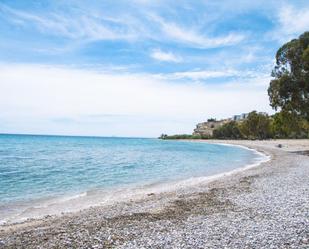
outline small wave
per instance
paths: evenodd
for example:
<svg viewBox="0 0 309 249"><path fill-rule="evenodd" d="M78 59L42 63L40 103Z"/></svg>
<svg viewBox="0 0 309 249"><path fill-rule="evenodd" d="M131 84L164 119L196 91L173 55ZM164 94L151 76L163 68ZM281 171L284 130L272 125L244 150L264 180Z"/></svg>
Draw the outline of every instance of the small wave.
<svg viewBox="0 0 309 249"><path fill-rule="evenodd" d="M123 162L128 165L122 172L129 172L130 167L138 165L137 170L132 170L132 175L129 174L122 178L120 167L116 167L116 164L104 158L96 157L102 153L97 153L93 158L100 160L100 164L86 164L78 158L73 157L74 160L65 160L64 162L62 157L58 157L58 163L54 164L55 160L53 156L51 163L46 162L40 170L49 172L54 178L44 178L49 185L36 184L32 187L34 192L41 190L41 193L63 193L70 190L72 185L76 189L86 190L85 192L43 198L29 201L24 203L13 212L18 218L31 217L81 209L94 205L98 205L126 199L144 196L150 192L161 192L170 191L189 186L210 181L213 179L239 171L249 167L253 167L268 159L265 155L255 150L240 145L220 144L221 145L241 147L243 149L252 151L255 153L239 153L252 157L250 165L241 165L242 163L238 157L238 153L235 153L236 164L228 164L232 158L222 157L219 152L217 157L210 156L213 164L218 170L213 172L217 172L222 171L225 167L219 169L218 165L226 166L227 163L233 170L210 176L194 177L192 173L196 173L194 164L198 159L200 164L196 164L196 169L200 170L210 162L208 153L213 153L211 148L200 150L189 145L188 148L174 146L172 151L166 151L165 145L159 150L155 147L150 147L145 151L147 160L143 158L132 158L130 153L126 154L128 160ZM24 175L30 182L42 183L37 179L35 174ZM186 169L187 166L187 171L182 176L178 169ZM46 191L41 188L53 186L52 191ZM117 153L111 149L110 154L117 158ZM83 175L86 171L84 182L74 179L81 179ZM32 169L31 164L27 162L28 169ZM54 174L59 171L65 172L62 174ZM39 172L38 169L33 168L33 172ZM16 183L21 183L20 179L16 179ZM248 158L243 156L244 163ZM84 167L84 171L80 171L80 167ZM99 170L93 172L92 167ZM100 167L102 161L104 167ZM151 160L158 158L159 161ZM10 212L9 216L14 218ZM184 151L188 151L187 156ZM100 145L99 152L102 149ZM183 177L181 181L179 177ZM92 189L88 189L90 185ZM2 220L2 212L0 217ZM218 146L215 146L216 151ZM149 153L150 150L153 154Z"/></svg>

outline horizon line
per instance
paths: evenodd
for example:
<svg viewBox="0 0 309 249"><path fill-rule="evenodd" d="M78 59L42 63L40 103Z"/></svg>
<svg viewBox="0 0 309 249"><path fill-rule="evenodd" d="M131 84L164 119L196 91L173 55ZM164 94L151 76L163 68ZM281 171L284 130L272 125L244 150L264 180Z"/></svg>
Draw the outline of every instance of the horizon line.
<svg viewBox="0 0 309 249"><path fill-rule="evenodd" d="M150 139L159 138L157 137L145 137L127 136L112 136L88 135L74 135L56 134L42 134L24 133L4 133L0 132L0 136L7 135L25 136L42 136L59 137L80 137L97 138L120 138L137 139Z"/></svg>

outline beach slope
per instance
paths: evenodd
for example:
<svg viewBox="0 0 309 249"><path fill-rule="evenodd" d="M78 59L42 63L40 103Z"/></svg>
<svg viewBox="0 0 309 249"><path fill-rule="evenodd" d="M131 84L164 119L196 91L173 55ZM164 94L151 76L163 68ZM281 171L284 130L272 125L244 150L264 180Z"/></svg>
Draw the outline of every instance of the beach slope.
<svg viewBox="0 0 309 249"><path fill-rule="evenodd" d="M236 144L245 146L254 149L271 156L271 160L260 165L220 177L212 181L199 181L195 184L161 193L149 193L143 198L114 204L110 206L93 207L79 212L41 219L28 221L20 224L0 226L0 248L309 248L309 140L234 141L222 141L208 140L205 142Z"/></svg>

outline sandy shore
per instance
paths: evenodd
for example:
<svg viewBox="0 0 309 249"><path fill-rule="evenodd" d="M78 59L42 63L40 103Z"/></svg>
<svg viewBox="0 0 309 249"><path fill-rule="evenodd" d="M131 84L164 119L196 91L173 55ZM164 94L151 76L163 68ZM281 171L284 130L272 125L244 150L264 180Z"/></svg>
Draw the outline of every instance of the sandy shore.
<svg viewBox="0 0 309 249"><path fill-rule="evenodd" d="M156 193L145 193L144 197L114 204L110 206L104 206L87 209L79 212L41 219L8 226L0 226L0 248L309 248L309 158L306 151L309 150L309 140L244 141L221 141L209 140L206 142L236 144L255 149L271 156L271 160L258 166L221 177L212 181L200 181L187 187L173 188L170 192ZM277 148L278 144L282 144L282 148Z"/></svg>

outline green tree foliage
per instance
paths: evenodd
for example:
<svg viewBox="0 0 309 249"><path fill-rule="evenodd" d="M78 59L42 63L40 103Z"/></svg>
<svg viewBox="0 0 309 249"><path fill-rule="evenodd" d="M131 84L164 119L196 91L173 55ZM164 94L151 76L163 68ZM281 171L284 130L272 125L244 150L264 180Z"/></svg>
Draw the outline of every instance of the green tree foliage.
<svg viewBox="0 0 309 249"><path fill-rule="evenodd" d="M272 129L274 136L274 138L304 138L308 137L309 133L309 125L307 121L294 113L282 111L278 113L276 113L273 117Z"/></svg>
<svg viewBox="0 0 309 249"><path fill-rule="evenodd" d="M284 111L284 115L288 112L299 115L309 121L309 32L306 32L297 39L295 39L285 44L277 51L276 58L276 64L271 75L276 79L271 80L268 90L271 106L277 110L279 108Z"/></svg>
<svg viewBox="0 0 309 249"><path fill-rule="evenodd" d="M240 130L244 138L251 139L265 139L270 138L272 137L271 128L272 124L271 120L268 115L262 114L255 111L251 111L253 112L250 112L246 120L243 121L240 125Z"/></svg>
<svg viewBox="0 0 309 249"><path fill-rule="evenodd" d="M161 134L159 138L159 139L163 139L163 140L167 138L169 136L166 134Z"/></svg>
<svg viewBox="0 0 309 249"><path fill-rule="evenodd" d="M162 134L159 138L159 139L166 140L170 140L187 139L208 139L211 137L207 136L204 136L197 134L198 135L182 134L170 135Z"/></svg>
<svg viewBox="0 0 309 249"><path fill-rule="evenodd" d="M213 131L213 137L219 139L240 139L242 138L242 134L241 133L238 125L235 121L231 121L231 122L225 124L218 128Z"/></svg>
<svg viewBox="0 0 309 249"><path fill-rule="evenodd" d="M309 138L309 121L308 121L295 113L282 111L277 113L272 116L268 116L267 114L259 113L255 111L249 113L247 119L240 121L231 121L213 130L213 136L203 136L199 134L192 135L186 134L173 135L169 136L163 133L160 137L162 139L207 139L211 138L220 139L257 139L280 138Z"/></svg>

